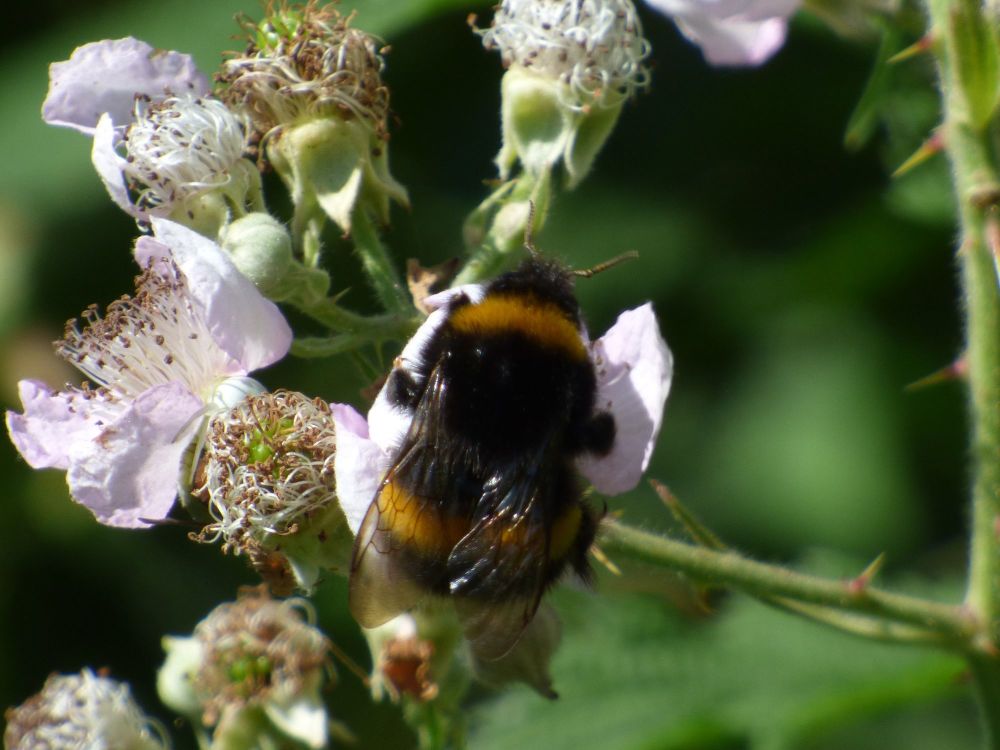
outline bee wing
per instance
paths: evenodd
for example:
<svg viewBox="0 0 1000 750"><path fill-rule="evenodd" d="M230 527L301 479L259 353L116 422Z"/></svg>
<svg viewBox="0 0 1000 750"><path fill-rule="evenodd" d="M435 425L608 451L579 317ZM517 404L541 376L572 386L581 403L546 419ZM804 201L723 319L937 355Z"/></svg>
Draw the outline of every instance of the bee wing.
<svg viewBox="0 0 1000 750"><path fill-rule="evenodd" d="M393 486L387 477L369 508L359 530L352 557L349 588L349 604L352 615L363 627L372 628L383 624L395 616L415 607L424 593L400 559L403 546L392 534L392 524L396 513Z"/></svg>
<svg viewBox="0 0 1000 750"><path fill-rule="evenodd" d="M440 539L444 523L432 488L426 486L436 459L435 448L440 415L437 406L443 382L436 369L429 379L427 391L416 408L412 422L400 448L397 459L381 483L360 527L353 550L350 573L349 604L353 616L364 627L377 627L395 616L416 606L427 590L414 578L415 565L406 559L419 539L428 544Z"/></svg>
<svg viewBox="0 0 1000 750"><path fill-rule="evenodd" d="M537 472L529 470L516 478L492 503L485 493L484 498L493 509L481 511L480 520L453 549L447 561L451 592L468 641L477 657L490 661L501 658L511 650L535 615L549 578L549 529L543 514L547 489L536 482Z"/></svg>

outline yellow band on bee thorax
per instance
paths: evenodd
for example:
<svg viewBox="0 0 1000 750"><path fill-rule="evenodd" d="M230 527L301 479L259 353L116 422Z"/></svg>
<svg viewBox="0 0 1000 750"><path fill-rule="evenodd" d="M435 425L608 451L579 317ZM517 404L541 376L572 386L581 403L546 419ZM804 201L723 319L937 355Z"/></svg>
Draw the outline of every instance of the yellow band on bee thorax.
<svg viewBox="0 0 1000 750"><path fill-rule="evenodd" d="M560 349L577 361L587 358L586 348L578 328L557 305L530 296L502 294L491 294L478 303L465 305L456 309L448 321L454 330L465 334L489 336L517 332L548 348Z"/></svg>

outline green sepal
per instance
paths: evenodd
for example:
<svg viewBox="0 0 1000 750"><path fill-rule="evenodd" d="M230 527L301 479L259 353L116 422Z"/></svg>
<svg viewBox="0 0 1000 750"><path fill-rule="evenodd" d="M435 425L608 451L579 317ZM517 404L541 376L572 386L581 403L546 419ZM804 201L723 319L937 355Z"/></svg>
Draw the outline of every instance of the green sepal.
<svg viewBox="0 0 1000 750"><path fill-rule="evenodd" d="M268 145L268 156L290 190L297 214L313 220L317 209L338 225L345 234L351 232L353 212L358 208L364 208L382 222L388 221L390 199L408 206L406 189L389 174L386 146L363 121L320 118L291 126Z"/></svg>
<svg viewBox="0 0 1000 750"><path fill-rule="evenodd" d="M537 174L548 171L559 161L566 149L571 133L571 118L560 98L561 83L518 67L513 67L504 74L501 84L503 145L495 160L502 179L507 179L518 160L526 172Z"/></svg>
<svg viewBox="0 0 1000 750"><path fill-rule="evenodd" d="M979 0L957 0L949 7L947 29L948 43L953 56L954 70L964 98L969 122L974 129L981 131L986 127L1000 102L1000 45L995 27L988 20Z"/></svg>
<svg viewBox="0 0 1000 750"><path fill-rule="evenodd" d="M613 130L623 106L624 101L608 106L595 103L587 113L576 113L577 125L575 131L569 141L564 156L564 164L566 172L566 188L571 189L577 186L589 172L597 155Z"/></svg>
<svg viewBox="0 0 1000 750"><path fill-rule="evenodd" d="M536 176L549 174L561 162L565 172L566 186L571 189L580 183L589 171L597 155L612 131L623 106L623 102L608 105L579 101L567 84L516 65L506 72L502 80L502 117L503 145L495 160L502 179L506 180L519 160L525 173Z"/></svg>
<svg viewBox="0 0 1000 750"><path fill-rule="evenodd" d="M308 593L312 591L324 572L347 573L354 540L338 502L333 501L298 522L296 531L289 534L268 534L261 543L266 549L278 551L286 558L295 578L298 588Z"/></svg>

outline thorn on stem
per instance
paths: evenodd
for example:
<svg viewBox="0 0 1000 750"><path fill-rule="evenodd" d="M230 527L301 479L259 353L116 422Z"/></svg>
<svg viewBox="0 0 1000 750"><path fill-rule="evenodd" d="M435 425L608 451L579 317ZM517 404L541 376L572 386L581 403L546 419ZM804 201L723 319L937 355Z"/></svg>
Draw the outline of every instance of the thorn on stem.
<svg viewBox="0 0 1000 750"><path fill-rule="evenodd" d="M957 380L961 380L966 377L968 368L966 356L964 354L950 364L927 375L905 386L904 390L908 392L922 389L931 386Z"/></svg>
<svg viewBox="0 0 1000 750"><path fill-rule="evenodd" d="M615 564L597 544L592 544L590 551L596 560L600 563L611 573L616 576L621 576L623 571Z"/></svg>
<svg viewBox="0 0 1000 750"><path fill-rule="evenodd" d="M667 486L654 479L648 479L650 485L677 521L684 529L693 542L700 546L720 551L725 550L726 546L717 535L700 522L692 512L685 507Z"/></svg>
<svg viewBox="0 0 1000 750"><path fill-rule="evenodd" d="M888 64L897 64L908 60L931 51L936 42L936 38L933 34L928 33L909 46L889 58Z"/></svg>
<svg viewBox="0 0 1000 750"><path fill-rule="evenodd" d="M940 129L933 132L916 151L894 170L891 176L894 178L900 177L917 167L923 164L934 156L943 151L945 147L945 141Z"/></svg>
<svg viewBox="0 0 1000 750"><path fill-rule="evenodd" d="M877 576L884 564L885 560L885 553L880 553L858 576L848 581L847 586L849 592L852 596L859 597L865 594L872 580Z"/></svg>

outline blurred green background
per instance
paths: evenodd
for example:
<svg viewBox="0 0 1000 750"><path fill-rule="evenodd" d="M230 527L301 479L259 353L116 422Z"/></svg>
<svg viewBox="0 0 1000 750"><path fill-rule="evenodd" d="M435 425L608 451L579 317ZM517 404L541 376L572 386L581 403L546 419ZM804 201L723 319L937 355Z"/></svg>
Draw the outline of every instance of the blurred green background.
<svg viewBox="0 0 1000 750"><path fill-rule="evenodd" d="M711 70L666 19L640 7L655 63L652 89L629 107L585 184L559 196L537 245L581 268L633 248L641 260L580 284L579 295L594 333L606 330L619 310L652 298L677 364L673 391L651 475L666 483L726 540L763 559L792 562L836 576L851 577L880 552L887 552L886 583L957 600L964 561L966 459L963 391L955 382L909 392L904 386L952 362L962 345L952 249L953 226L946 167L937 161L896 182L886 176L935 125L936 101L929 71L920 60L895 69L879 127L864 149L846 150L843 137L876 56L876 40L843 41L806 13L799 17L781 54L759 70ZM514 747L525 738L552 748L957 748L974 746L977 725L960 663L935 653L860 642L734 596L716 598L712 613L694 613L681 585L659 573L627 568L622 578L600 574L596 594L567 586L555 596L568 631L553 668L561 700L550 704L524 688L470 697L471 747ZM206 72L215 69L221 50L239 48L233 14L260 15L255 2L40 0L8 9L0 94L0 395L4 408L17 408L16 380L36 376L54 385L80 380L50 353L65 321L93 302L104 304L131 289L133 222L109 202L89 162L89 142L76 132L44 127L38 113L47 85L47 66L89 40L134 35L157 46L191 52ZM40 688L47 674L101 666L131 683L143 707L170 723L152 688L162 634L186 634L210 609L255 578L242 561L190 542L180 527L130 533L100 527L68 498L61 472L30 472L5 440L0 459L8 483L0 531L0 706L15 705ZM398 257L434 262L459 253L461 218L483 197L498 145L499 59L484 51L465 23L470 10L488 19L488 7L446 0L361 1L357 24L390 42L387 76L398 121L391 142L392 171L411 190L412 212L397 211L385 238ZM357 733L360 747L410 747L414 741L391 705L372 706L357 681L344 671L329 698L333 713ZM264 382L362 406L361 381L347 360L287 361L262 374ZM367 665L367 651L345 608L345 582L331 579L316 594L321 624L336 642ZM629 522L668 529L668 515L648 487L608 503ZM362 309L372 304L346 254L333 252L334 285L352 287L349 302ZM176 747L191 747L190 731L175 725Z"/></svg>

